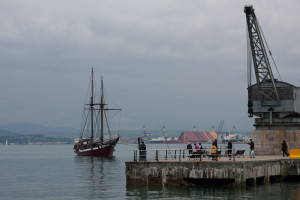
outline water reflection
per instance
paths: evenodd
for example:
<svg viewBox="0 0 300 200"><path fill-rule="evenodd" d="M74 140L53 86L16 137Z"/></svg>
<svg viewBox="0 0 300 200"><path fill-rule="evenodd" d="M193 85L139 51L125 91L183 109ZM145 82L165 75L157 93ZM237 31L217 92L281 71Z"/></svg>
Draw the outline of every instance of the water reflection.
<svg viewBox="0 0 300 200"><path fill-rule="evenodd" d="M183 186L179 187L134 187L128 186L126 195L128 198L126 199L136 199L134 198L143 199L156 199L160 198L167 199L184 199L197 198L206 199L204 198L213 199L230 199L233 197L241 197L246 192L242 189L236 188L235 189L223 187L214 187L212 186L208 187L204 186L200 187L187 187Z"/></svg>
<svg viewBox="0 0 300 200"><path fill-rule="evenodd" d="M284 183L277 183L261 185L245 187L238 188L234 188L221 186L212 186L190 187L180 186L182 187L149 187L127 186L126 191L126 195L127 199L189 199L193 198L208 199L287 199L298 200L300 195L300 183Z"/></svg>
<svg viewBox="0 0 300 200"><path fill-rule="evenodd" d="M132 161L133 155L133 147L129 145L118 144L114 157L81 157L74 155L71 145L59 145L55 146L51 145L38 146L28 145L18 145L5 147L1 147L0 156L1 165L0 170L1 177L0 182L1 193L0 194L0 199L28 199L32 200L39 199L47 200L60 199L121 199L156 199L163 200L202 199L243 199L247 200L254 199L289 199L294 200L299 199L300 193L300 178L295 177L295 182L285 182L260 185L243 188L227 188L219 186L205 187L131 187L126 187L125 165L125 161ZM149 144L146 148L153 149L165 149L165 145L153 145ZM169 145L173 149L187 147L185 145Z"/></svg>
<svg viewBox="0 0 300 200"><path fill-rule="evenodd" d="M105 198L110 197L114 194L110 193L112 192L114 183L118 180L119 176L118 174L119 172L116 162L119 162L113 157L87 157L75 156L74 160L75 160L75 170L77 178L75 178L81 182L82 189L81 187L80 191L85 193L80 195L85 197L85 199L90 199Z"/></svg>

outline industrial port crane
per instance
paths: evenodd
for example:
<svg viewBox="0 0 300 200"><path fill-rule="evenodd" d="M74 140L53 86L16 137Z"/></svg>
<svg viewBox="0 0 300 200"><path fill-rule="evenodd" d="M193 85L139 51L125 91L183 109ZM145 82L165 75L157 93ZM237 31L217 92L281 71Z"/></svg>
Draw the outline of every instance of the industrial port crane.
<svg viewBox="0 0 300 200"><path fill-rule="evenodd" d="M264 46L263 39L261 32L254 10L252 6L245 6L245 10L247 22L250 44L252 55L257 84L259 94L260 94L261 101L263 105L280 105L280 101L276 87L275 82L270 64L266 50Z"/></svg>
<svg viewBox="0 0 300 200"><path fill-rule="evenodd" d="M248 109L249 117L256 116L255 122L254 126L258 129L299 129L300 125L300 89L288 83L277 80L274 78L269 60L265 46L264 39L264 35L263 35L257 19L252 5L245 5L244 10L246 16L249 46L253 63L256 81L256 84L248 83ZM247 79L251 81L251 77Z"/></svg>

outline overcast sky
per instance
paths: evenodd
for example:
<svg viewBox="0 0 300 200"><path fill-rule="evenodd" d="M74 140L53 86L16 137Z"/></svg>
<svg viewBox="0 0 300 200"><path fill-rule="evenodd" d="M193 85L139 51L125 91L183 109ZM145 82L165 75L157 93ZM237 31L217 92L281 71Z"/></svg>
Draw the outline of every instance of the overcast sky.
<svg viewBox="0 0 300 200"><path fill-rule="evenodd" d="M213 125L217 128L221 120L225 120L224 129L230 130L234 124L237 130L252 130L253 118L248 118L247 107L247 64L246 19L243 10L245 4L253 4L257 17L271 49L283 81L300 86L300 71L299 67L300 57L300 19L299 15L300 1L296 0L287 1L195 0L67 0L53 0L49 1L31 0L0 0L0 93L1 97L0 112L0 125L17 122L29 122L54 127L65 127L80 128L82 110L88 87L91 66L97 77L103 76L106 91L113 102L123 109L121 114L120 129L138 130L145 126L149 129L159 129L162 124L169 130L192 130L194 125L199 130L210 130Z"/></svg>

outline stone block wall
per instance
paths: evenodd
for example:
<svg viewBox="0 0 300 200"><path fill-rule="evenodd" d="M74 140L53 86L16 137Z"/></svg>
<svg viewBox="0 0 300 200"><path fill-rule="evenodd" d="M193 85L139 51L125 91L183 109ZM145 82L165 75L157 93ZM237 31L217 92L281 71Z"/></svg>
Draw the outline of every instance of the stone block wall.
<svg viewBox="0 0 300 200"><path fill-rule="evenodd" d="M127 185L142 185L146 186L153 185L157 186L188 185L195 181L208 181L212 180L219 182L230 180L231 184L235 186L241 186L246 185L247 180L264 180L265 184L269 182L270 178L276 176L285 177L289 175L300 175L300 160L286 160L276 159L278 160L239 161L217 162L179 162L175 161L163 162L126 162L126 175Z"/></svg>
<svg viewBox="0 0 300 200"><path fill-rule="evenodd" d="M252 140L254 141L255 145L255 154L258 155L282 155L281 146L283 140L289 141L288 142L289 147L294 144L296 148L300 149L300 130L254 130L252 133Z"/></svg>

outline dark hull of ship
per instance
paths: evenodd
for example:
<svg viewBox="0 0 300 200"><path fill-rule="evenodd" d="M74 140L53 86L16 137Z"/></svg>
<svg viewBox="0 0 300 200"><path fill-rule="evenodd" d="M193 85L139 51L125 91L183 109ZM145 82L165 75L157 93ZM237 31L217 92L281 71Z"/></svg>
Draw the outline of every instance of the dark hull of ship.
<svg viewBox="0 0 300 200"><path fill-rule="evenodd" d="M109 143L107 143L101 147L99 146L88 149L81 150L77 148L74 148L74 152L79 156L99 156L97 157L104 156L113 156L114 149L119 140L119 137L113 141Z"/></svg>

